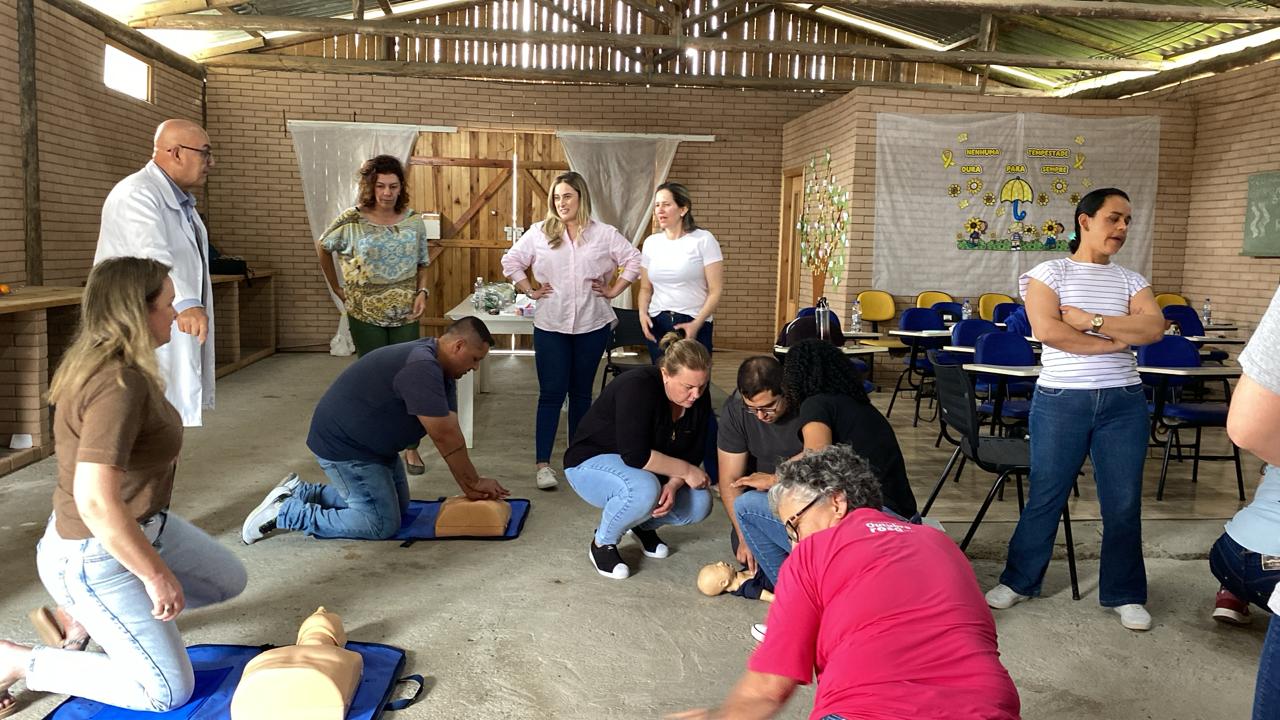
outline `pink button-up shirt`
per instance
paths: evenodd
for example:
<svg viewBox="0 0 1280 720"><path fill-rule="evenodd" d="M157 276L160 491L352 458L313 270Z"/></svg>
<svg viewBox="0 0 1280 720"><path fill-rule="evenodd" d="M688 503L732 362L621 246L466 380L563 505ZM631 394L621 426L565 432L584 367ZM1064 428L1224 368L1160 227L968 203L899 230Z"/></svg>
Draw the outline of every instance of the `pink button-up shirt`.
<svg viewBox="0 0 1280 720"><path fill-rule="evenodd" d="M534 322L535 327L542 330L570 334L580 334L595 331L617 320L608 299L593 293L591 285L592 279L600 279L606 286L612 286L617 268L623 268L621 277L631 283L640 275L642 255L613 226L592 220L587 226L576 243L568 241L567 234L557 248L552 249L540 223L534 224L502 258L503 272L514 284L526 279L529 268L541 283L552 285L552 293L538 301Z"/></svg>

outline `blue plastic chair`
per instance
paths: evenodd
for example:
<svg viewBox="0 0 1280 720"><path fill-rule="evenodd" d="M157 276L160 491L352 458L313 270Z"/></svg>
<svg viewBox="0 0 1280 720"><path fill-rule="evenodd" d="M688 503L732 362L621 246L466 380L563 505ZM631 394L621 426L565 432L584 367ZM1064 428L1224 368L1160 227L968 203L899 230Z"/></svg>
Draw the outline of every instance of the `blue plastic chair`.
<svg viewBox="0 0 1280 720"><path fill-rule="evenodd" d="M988 333L1000 331L998 327L993 322L980 319L961 320L953 326L951 330L952 345L971 347L975 347L978 338Z"/></svg>
<svg viewBox="0 0 1280 720"><path fill-rule="evenodd" d="M944 321L959 322L963 317L963 307L961 303L950 301L942 301L933 304L930 309L939 314Z"/></svg>
<svg viewBox="0 0 1280 720"><path fill-rule="evenodd" d="M998 323L1004 323L1008 317L1022 307L1019 303L1001 303L996 305L993 311L992 321Z"/></svg>
<svg viewBox="0 0 1280 720"><path fill-rule="evenodd" d="M887 418L891 413L898 394L904 390L903 384L906 383L907 389L915 391L915 416L913 420L913 427L917 425L920 417L920 405L925 385L933 375L932 365L925 355L927 350L939 348L946 344L948 338L944 336L936 338L922 338L906 337L902 339L909 349L909 356L904 360L906 367L898 379L886 414ZM930 308L908 308L900 316L899 329L908 331L945 330L941 315Z"/></svg>
<svg viewBox="0 0 1280 720"><path fill-rule="evenodd" d="M1203 336L1205 332L1202 321L1196 310L1192 307L1184 305L1169 305L1162 309L1165 319L1173 322L1178 325L1181 335L1188 336ZM1210 349L1205 359L1214 362L1221 363L1229 357L1228 353L1219 349Z"/></svg>
<svg viewBox="0 0 1280 720"><path fill-rule="evenodd" d="M1176 447L1180 457L1182 449L1190 449L1193 453L1192 483L1198 482L1198 465L1201 460L1234 460L1239 500L1244 501L1245 495L1239 450L1232 442L1232 455L1204 455L1201 451L1202 429L1206 427L1226 428L1229 402L1229 385L1224 382L1228 393L1227 402L1182 402L1181 389L1196 378L1142 373L1143 382L1154 389L1150 406L1152 421L1151 431L1152 439L1158 441L1161 431L1165 434L1163 459L1156 499L1162 501L1171 451ZM1181 336L1164 336L1159 342L1137 348L1138 366L1186 368L1201 367L1199 351L1195 344ZM1195 441L1189 444L1182 443L1177 436L1179 429L1195 429Z"/></svg>
<svg viewBox="0 0 1280 720"><path fill-rule="evenodd" d="M1030 400L1013 398L1018 397L1027 398L1034 390L1034 381L1012 381L1006 376L978 372L974 389L987 394L987 400L979 406L979 412L991 416L993 433L1000 427L1002 418L1025 422L1029 417ZM979 337L975 345L974 363L1011 366L1028 366L1036 364L1035 354L1030 344L1023 336L1014 333L1005 332L985 334Z"/></svg>

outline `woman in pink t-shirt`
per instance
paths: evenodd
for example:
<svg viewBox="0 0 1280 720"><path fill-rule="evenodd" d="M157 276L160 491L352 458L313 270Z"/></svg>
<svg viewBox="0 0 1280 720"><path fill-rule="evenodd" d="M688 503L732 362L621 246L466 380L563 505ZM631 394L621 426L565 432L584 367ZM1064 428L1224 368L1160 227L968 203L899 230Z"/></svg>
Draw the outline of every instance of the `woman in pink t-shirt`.
<svg viewBox="0 0 1280 720"><path fill-rule="evenodd" d="M882 513L881 487L868 463L846 446L833 445L777 467L777 483L770 491L769 501L796 546L781 570L776 597L769 611L767 635L748 662L748 669L718 711L694 711L674 717L772 717L781 709L798 684L809 684L816 672L818 684L810 719L837 720L944 719L951 720L1016 720L1020 712L1017 690L999 659L995 626L968 560L944 533Z"/></svg>

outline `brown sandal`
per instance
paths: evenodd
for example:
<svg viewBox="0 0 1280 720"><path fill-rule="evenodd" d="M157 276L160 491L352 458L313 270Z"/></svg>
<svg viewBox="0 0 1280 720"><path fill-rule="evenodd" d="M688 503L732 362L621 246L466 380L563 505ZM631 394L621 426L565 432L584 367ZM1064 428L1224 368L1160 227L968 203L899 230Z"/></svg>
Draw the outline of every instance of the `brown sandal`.
<svg viewBox="0 0 1280 720"><path fill-rule="evenodd" d="M49 647L75 651L83 651L87 646L91 638L86 634L73 638L67 637L56 616L56 611L47 607L40 607L31 611L28 616L42 644Z"/></svg>

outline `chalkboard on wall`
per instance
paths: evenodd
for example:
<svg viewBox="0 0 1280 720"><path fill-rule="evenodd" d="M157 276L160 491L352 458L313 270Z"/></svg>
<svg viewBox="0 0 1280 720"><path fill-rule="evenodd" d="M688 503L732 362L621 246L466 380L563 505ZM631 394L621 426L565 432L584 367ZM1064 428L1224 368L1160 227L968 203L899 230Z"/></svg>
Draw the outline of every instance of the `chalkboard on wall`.
<svg viewBox="0 0 1280 720"><path fill-rule="evenodd" d="M1248 198L1243 229L1243 244L1242 255L1257 257L1280 257L1280 172L1257 173L1249 177Z"/></svg>

